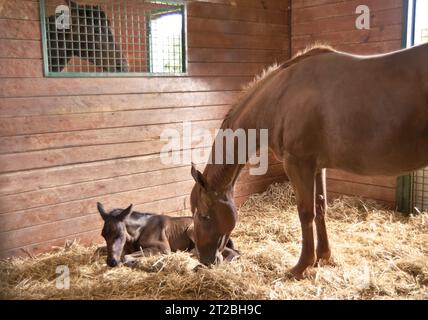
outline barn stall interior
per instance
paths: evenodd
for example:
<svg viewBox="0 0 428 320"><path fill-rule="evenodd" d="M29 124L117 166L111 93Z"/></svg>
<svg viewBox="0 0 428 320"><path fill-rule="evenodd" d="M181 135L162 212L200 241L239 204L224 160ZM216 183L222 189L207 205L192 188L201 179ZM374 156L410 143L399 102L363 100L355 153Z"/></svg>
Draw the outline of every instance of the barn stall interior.
<svg viewBox="0 0 428 320"><path fill-rule="evenodd" d="M0 6L0 229L0 258L2 296L9 299L54 298L234 299L404 298L428 299L427 236L428 183L428 168L403 176L361 176L338 170L327 170L327 187L330 204L328 220L333 252L332 261L309 270L304 280L296 282L287 273L296 261L300 245L300 229L294 198L281 162L269 154L269 168L265 175L251 175L247 166L241 173L235 188L235 202L240 208L238 226L231 235L242 257L211 269L194 269L198 261L192 254L180 252L143 258L131 267L109 268L95 248L105 242L101 236L102 220L95 204L100 201L106 208L127 208L132 202L134 210L172 215L190 215L190 193L195 182L190 173L190 151L211 149L205 136L214 134L233 104L240 98L246 84L272 64L288 60L306 47L318 42L328 44L337 50L357 54L381 54L428 42L427 1L367 0L369 29L358 28L355 23L365 10L357 12L360 2L353 0L199 0L190 1L28 0L0 1ZM161 153L167 142L161 136L170 129L179 132L175 148L168 155L179 161L163 161ZM57 267L69 268L70 287L57 286ZM202 171L206 160L201 159L196 166Z"/></svg>

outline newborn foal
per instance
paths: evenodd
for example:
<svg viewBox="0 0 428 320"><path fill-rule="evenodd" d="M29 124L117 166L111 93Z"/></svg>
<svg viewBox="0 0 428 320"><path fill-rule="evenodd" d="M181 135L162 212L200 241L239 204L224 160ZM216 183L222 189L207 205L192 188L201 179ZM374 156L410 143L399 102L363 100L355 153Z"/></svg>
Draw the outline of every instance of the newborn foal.
<svg viewBox="0 0 428 320"><path fill-rule="evenodd" d="M149 213L143 213L132 211L132 205L125 209L114 209L107 213L101 203L97 203L97 208L104 222L102 233L107 245L107 262L108 266L113 267L117 266L121 260L125 263L133 262L138 257L160 253L167 253L179 251L189 251L195 248L194 241L193 221L192 217L173 217ZM222 253L223 260L230 261L239 254L234 248L233 242L230 239Z"/></svg>

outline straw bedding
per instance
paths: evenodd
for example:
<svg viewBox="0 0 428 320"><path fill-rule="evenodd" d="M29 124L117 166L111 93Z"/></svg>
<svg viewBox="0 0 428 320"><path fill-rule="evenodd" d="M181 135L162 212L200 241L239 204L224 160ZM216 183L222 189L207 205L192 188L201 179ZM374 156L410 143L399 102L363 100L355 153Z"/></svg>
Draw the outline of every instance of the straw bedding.
<svg viewBox="0 0 428 320"><path fill-rule="evenodd" d="M105 258L95 253L96 247L86 247L73 243L49 253L32 258L15 258L0 262L0 286L1 298L12 299L320 299L428 299L428 214L408 216L383 209L376 203L355 198L342 197L330 204L327 221L333 254L331 262L308 270L304 280L296 281L286 272L297 260L300 248L300 228L292 191L288 184L275 184L262 194L253 195L240 209L238 225L233 234L233 238L242 255L238 260L212 268L193 268L199 263L188 253L180 252L169 255L143 258L133 267L107 268ZM55 288L56 276L55 270L58 265L67 265L70 270L70 286L68 290Z"/></svg>

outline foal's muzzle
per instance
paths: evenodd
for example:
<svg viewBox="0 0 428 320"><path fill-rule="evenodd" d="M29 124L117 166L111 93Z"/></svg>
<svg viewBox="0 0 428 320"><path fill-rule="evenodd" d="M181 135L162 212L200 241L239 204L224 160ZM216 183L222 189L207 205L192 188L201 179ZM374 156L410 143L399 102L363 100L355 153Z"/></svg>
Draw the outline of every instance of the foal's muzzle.
<svg viewBox="0 0 428 320"><path fill-rule="evenodd" d="M119 262L116 259L112 258L107 258L107 262L106 260L108 266L110 267L114 267L118 266Z"/></svg>

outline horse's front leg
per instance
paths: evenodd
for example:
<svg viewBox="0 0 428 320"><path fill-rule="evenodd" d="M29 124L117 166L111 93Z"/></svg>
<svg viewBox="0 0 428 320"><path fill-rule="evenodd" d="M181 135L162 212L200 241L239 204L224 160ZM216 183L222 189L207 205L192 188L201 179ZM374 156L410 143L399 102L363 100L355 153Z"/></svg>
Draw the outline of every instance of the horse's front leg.
<svg viewBox="0 0 428 320"><path fill-rule="evenodd" d="M303 278L303 273L309 266L313 266L315 262L315 258L314 239L313 228L315 200L315 165L311 162L307 162L300 160L290 160L285 163L285 169L290 180L294 188L297 203L297 207L300 221L302 234L302 248L300 257L297 263L290 271L295 277L299 279Z"/></svg>
<svg viewBox="0 0 428 320"><path fill-rule="evenodd" d="M326 227L325 217L327 210L327 204L326 181L326 170L324 169L316 175L316 200L315 198L316 206L316 211L315 222L317 234L317 245L316 249L317 263L321 260L327 260L330 258L331 254Z"/></svg>

